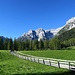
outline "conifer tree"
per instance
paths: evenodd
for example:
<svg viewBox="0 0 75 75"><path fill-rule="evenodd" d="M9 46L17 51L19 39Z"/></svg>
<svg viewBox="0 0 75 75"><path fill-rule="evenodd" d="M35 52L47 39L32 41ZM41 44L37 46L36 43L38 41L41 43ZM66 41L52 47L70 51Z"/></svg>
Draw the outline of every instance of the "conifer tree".
<svg viewBox="0 0 75 75"><path fill-rule="evenodd" d="M50 49L56 50L61 48L61 44L59 40L57 39L59 38L54 38L50 40Z"/></svg>
<svg viewBox="0 0 75 75"><path fill-rule="evenodd" d="M8 44L8 48L9 50L13 50L13 43L12 38L10 38Z"/></svg>
<svg viewBox="0 0 75 75"><path fill-rule="evenodd" d="M48 49L49 47L49 41L48 40L44 40L44 49Z"/></svg>
<svg viewBox="0 0 75 75"><path fill-rule="evenodd" d="M13 45L14 46L14 50L18 50L18 43L16 39L15 37Z"/></svg>
<svg viewBox="0 0 75 75"><path fill-rule="evenodd" d="M38 50L39 48L39 44L38 40L34 40L33 43L33 48L34 50Z"/></svg>
<svg viewBox="0 0 75 75"><path fill-rule="evenodd" d="M9 39L7 37L4 41L4 49L7 50L8 50L8 45Z"/></svg>
<svg viewBox="0 0 75 75"><path fill-rule="evenodd" d="M0 49L3 50L4 48L3 41L2 37L0 37Z"/></svg>
<svg viewBox="0 0 75 75"><path fill-rule="evenodd" d="M39 49L43 49L44 47L44 45L43 40L40 40L39 43Z"/></svg>

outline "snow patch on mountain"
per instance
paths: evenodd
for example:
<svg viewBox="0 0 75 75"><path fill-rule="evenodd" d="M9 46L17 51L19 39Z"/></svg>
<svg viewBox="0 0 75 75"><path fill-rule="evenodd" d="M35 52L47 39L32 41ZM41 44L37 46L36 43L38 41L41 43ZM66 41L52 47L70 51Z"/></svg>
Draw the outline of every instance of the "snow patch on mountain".
<svg viewBox="0 0 75 75"><path fill-rule="evenodd" d="M67 30L69 30L75 27L75 17L73 17L67 21L65 27L63 27Z"/></svg>
<svg viewBox="0 0 75 75"><path fill-rule="evenodd" d="M61 28L48 30L45 30L41 28L34 30L27 31L29 32L23 34L23 35L19 38L23 40L26 39L34 40L37 39L38 41L42 39L43 40L48 39L48 40L52 38L58 33Z"/></svg>
<svg viewBox="0 0 75 75"><path fill-rule="evenodd" d="M73 17L67 21L66 24L73 23L75 23L75 17Z"/></svg>
<svg viewBox="0 0 75 75"><path fill-rule="evenodd" d="M60 35L62 33L75 27L75 17L72 17L72 18L68 20L64 26L56 29L45 30L41 28L35 30L31 30L26 33L25 33L20 37L19 38L23 40L28 39L33 40L38 39L36 40L44 39L42 40L48 39L48 40L52 38L57 35Z"/></svg>
<svg viewBox="0 0 75 75"><path fill-rule="evenodd" d="M64 27L59 27L61 28L53 29L49 30L51 31L51 34L52 32L54 36L58 34L57 33Z"/></svg>

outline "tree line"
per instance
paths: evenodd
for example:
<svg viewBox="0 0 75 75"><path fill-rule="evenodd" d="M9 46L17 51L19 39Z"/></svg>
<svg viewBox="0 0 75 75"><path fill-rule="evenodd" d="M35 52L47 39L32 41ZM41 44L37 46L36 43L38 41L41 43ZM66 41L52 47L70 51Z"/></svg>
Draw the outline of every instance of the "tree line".
<svg viewBox="0 0 75 75"><path fill-rule="evenodd" d="M56 50L65 48L71 46L75 46L75 38L72 38L68 40L64 41L63 42L58 39L57 37L53 38L50 40L39 40L41 41L36 40L32 40L20 41L16 39L12 40L12 38L8 39L10 38L2 39L0 36L0 50L49 50L47 49L52 50Z"/></svg>

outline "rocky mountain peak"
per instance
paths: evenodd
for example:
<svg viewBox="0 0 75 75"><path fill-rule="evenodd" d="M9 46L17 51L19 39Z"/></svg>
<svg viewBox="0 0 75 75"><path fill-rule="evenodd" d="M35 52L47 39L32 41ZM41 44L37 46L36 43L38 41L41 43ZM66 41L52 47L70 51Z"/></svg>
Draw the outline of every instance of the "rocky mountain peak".
<svg viewBox="0 0 75 75"><path fill-rule="evenodd" d="M71 17L73 18L69 19L63 27L60 27L56 29L45 30L41 28L35 30L31 30L26 33L25 33L19 38L23 40L28 39L33 40L37 39L38 40L42 39L42 40L46 39L50 39L57 35L60 35L62 33L75 27L75 17Z"/></svg>
<svg viewBox="0 0 75 75"><path fill-rule="evenodd" d="M66 24L73 23L75 23L75 17L73 17L67 21Z"/></svg>
<svg viewBox="0 0 75 75"><path fill-rule="evenodd" d="M45 30L41 28L34 30L30 30L26 33L25 33L20 37L18 39L22 40L20 39L24 40L28 40L26 39L33 40L37 39L39 42L40 39L45 40L46 39L50 39L54 36L52 32L49 30Z"/></svg>
<svg viewBox="0 0 75 75"><path fill-rule="evenodd" d="M38 30L34 30L39 33L41 32L44 32L45 30L41 28L36 29Z"/></svg>
<svg viewBox="0 0 75 75"><path fill-rule="evenodd" d="M67 21L64 27L65 30L69 30L75 27L75 17L73 17Z"/></svg>
<svg viewBox="0 0 75 75"><path fill-rule="evenodd" d="M66 23L58 33L59 34L63 33L64 32L72 29L75 28L75 17L73 17L66 22Z"/></svg>

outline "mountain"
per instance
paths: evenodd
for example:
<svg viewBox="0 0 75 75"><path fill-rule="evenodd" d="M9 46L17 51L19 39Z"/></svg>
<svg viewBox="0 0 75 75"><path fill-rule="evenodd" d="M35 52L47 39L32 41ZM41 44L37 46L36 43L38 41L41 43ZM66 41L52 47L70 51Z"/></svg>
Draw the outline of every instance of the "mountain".
<svg viewBox="0 0 75 75"><path fill-rule="evenodd" d="M25 40L34 40L37 39L38 41L41 39L43 40L48 39L48 40L54 37L54 36L60 36L61 35L61 36L64 35L64 34L61 34L65 32L65 34L67 34L66 31L72 30L71 29L75 28L75 17L72 17L71 19L69 19L63 27L60 27L56 29L44 30L44 29L40 28L36 30L30 30L30 31L28 31L27 33L24 33L24 34L18 38L18 40L25 41ZM66 36L66 35L65 36Z"/></svg>
<svg viewBox="0 0 75 75"><path fill-rule="evenodd" d="M2 38L3 40L7 39L3 36L0 36L0 38Z"/></svg>
<svg viewBox="0 0 75 75"><path fill-rule="evenodd" d="M63 32L73 29L71 28L75 28L75 17L73 17L66 22L66 23L58 33L59 34L63 33Z"/></svg>
<svg viewBox="0 0 75 75"><path fill-rule="evenodd" d="M68 40L72 38L75 38L75 28L73 28L69 30L62 33L58 36L57 36L60 41L64 41Z"/></svg>
<svg viewBox="0 0 75 75"><path fill-rule="evenodd" d="M48 30L45 30L41 28L40 28L36 30L31 30L26 33L25 33L17 39L22 41L29 40L38 40L38 42L41 38L43 40L48 39L48 40L52 38L58 33L61 28Z"/></svg>

